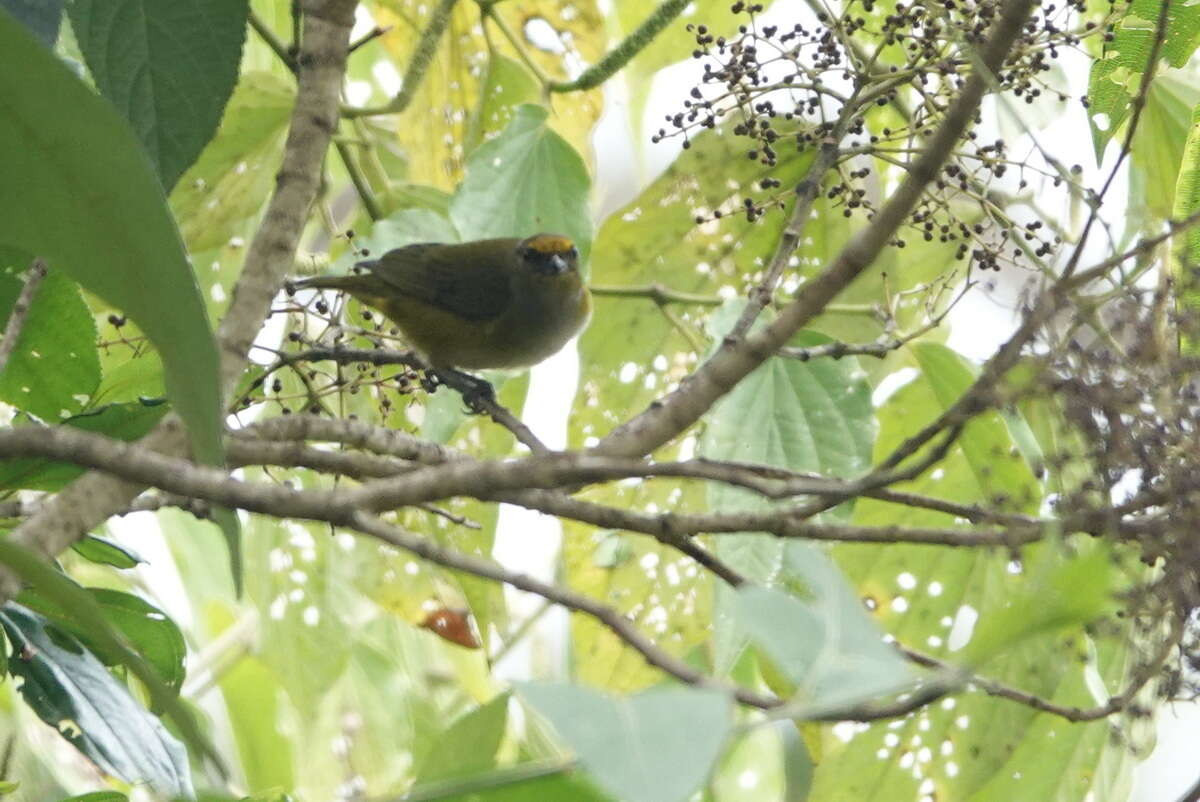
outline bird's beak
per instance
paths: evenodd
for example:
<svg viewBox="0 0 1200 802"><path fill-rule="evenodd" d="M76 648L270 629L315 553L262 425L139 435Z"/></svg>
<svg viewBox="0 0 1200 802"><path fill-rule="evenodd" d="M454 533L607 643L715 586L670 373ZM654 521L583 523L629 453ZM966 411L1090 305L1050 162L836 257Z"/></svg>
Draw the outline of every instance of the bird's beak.
<svg viewBox="0 0 1200 802"><path fill-rule="evenodd" d="M560 254L554 254L551 258L551 262L554 266L556 275L567 272L569 268L569 262Z"/></svg>

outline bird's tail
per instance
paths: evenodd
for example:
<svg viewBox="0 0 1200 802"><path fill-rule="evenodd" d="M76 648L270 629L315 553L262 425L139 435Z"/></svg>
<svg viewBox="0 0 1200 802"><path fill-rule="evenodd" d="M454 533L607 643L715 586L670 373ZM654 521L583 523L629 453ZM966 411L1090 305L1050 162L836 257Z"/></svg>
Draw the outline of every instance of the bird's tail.
<svg viewBox="0 0 1200 802"><path fill-rule="evenodd" d="M322 275L296 279L288 281L288 285L292 290L305 289L328 289L348 292L352 294L376 296L387 286L369 270L377 263L373 260L357 262L356 267L368 268L368 270L360 274L338 275L340 276Z"/></svg>
<svg viewBox="0 0 1200 802"><path fill-rule="evenodd" d="M294 289L326 289L348 291L360 289L363 282L364 276L344 275L346 276L317 276L292 280L288 283Z"/></svg>

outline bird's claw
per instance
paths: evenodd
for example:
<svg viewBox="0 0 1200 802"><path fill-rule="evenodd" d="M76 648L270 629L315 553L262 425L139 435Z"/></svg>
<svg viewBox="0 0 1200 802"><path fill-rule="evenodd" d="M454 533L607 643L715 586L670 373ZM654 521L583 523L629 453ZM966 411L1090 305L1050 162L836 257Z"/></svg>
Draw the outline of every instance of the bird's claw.
<svg viewBox="0 0 1200 802"><path fill-rule="evenodd" d="M425 386L428 392L435 389L439 384L443 384L459 392L470 414L486 414L489 407L496 405L497 401L494 388L487 380L454 369L440 368L427 375Z"/></svg>

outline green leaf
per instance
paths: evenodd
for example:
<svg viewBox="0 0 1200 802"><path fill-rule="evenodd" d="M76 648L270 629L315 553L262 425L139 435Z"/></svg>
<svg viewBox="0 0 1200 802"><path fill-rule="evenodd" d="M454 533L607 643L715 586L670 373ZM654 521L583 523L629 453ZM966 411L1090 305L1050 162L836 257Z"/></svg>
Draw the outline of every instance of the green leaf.
<svg viewBox="0 0 1200 802"><path fill-rule="evenodd" d="M279 729L281 693L275 673L254 656L246 656L241 659L219 679L220 686L249 789L262 789L274 787L293 787L296 781L294 767L293 744Z"/></svg>
<svg viewBox="0 0 1200 802"><path fill-rule="evenodd" d="M491 237L522 237L541 232L562 233L574 239L584 265L593 240L588 200L590 181L584 161L568 142L548 127L546 108L527 104L519 107L510 124L495 138L479 146L468 159L465 178L451 202L450 214L452 222L465 241Z"/></svg>
<svg viewBox="0 0 1200 802"><path fill-rule="evenodd" d="M259 212L270 193L281 158L281 146L295 98L294 84L282 77L262 72L250 72L241 76L225 110L219 129L195 162L183 175L170 193L170 203L190 252L201 252L224 245L241 230L239 225Z"/></svg>
<svg viewBox="0 0 1200 802"><path fill-rule="evenodd" d="M1041 500L1041 488L1029 465L1021 454L1001 415L995 412L986 412L973 418L964 428L958 441L987 503L1003 505L1008 510L1030 513L1037 510ZM911 347L924 377L933 391L941 412L950 407L972 385L977 373L976 368L946 346L934 343L921 343Z"/></svg>
<svg viewBox="0 0 1200 802"><path fill-rule="evenodd" d="M0 192L0 240L44 258L51 271L62 271L136 321L163 357L168 395L189 429L196 458L208 463L220 462L222 421L217 352L203 302L163 196L162 187L127 124L44 47L37 43L7 14L0 11L0 52L21 70L0 70L0 170L8 186L22 187L20 192Z"/></svg>
<svg viewBox="0 0 1200 802"><path fill-rule="evenodd" d="M1107 548L1097 548L1085 545L1083 554L1059 560L1053 550L1048 551L1054 558L1037 560L1030 569L1031 576L1016 593L1007 598L1002 609L993 611L977 626L970 642L962 651L962 659L972 664L976 664L1026 638L1036 635L1086 625L1115 612L1115 600L1120 582L1111 554Z"/></svg>
<svg viewBox="0 0 1200 802"><path fill-rule="evenodd" d="M246 29L248 0L175 0L167 4L148 0L73 0L68 8L73 30L98 89L128 119L157 169L163 186L169 189L194 160L212 136L236 80Z"/></svg>
<svg viewBox="0 0 1200 802"><path fill-rule="evenodd" d="M524 66L515 60L494 51L490 55L479 98L470 119L464 141L464 151L469 154L482 142L488 139L510 123L518 106L527 103L536 103L539 96L539 87L537 82Z"/></svg>
<svg viewBox="0 0 1200 802"><path fill-rule="evenodd" d="M778 166L770 170L745 158L743 145L724 131L705 131L637 198L607 218L600 229L591 263L590 281L594 285L625 287L659 283L679 292L709 294L714 300L723 285L741 286L744 274L757 270L758 259L767 259L786 222L784 213L767 215L754 224L732 211L717 221L697 224L696 215L740 207L746 188L770 175L787 186L799 181L811 162L811 152L782 149ZM597 295L592 322L580 338L581 377L587 403L577 405L571 432L573 445L585 445L645 406L680 379L702 345L694 345L680 330L700 339L698 328L708 307L688 304L669 307L679 322L674 324L651 299Z"/></svg>
<svg viewBox="0 0 1200 802"><path fill-rule="evenodd" d="M125 794L114 791L96 791L62 800L61 802L128 802L128 798Z"/></svg>
<svg viewBox="0 0 1200 802"><path fill-rule="evenodd" d="M826 726L811 798L882 802L919 798L924 777L937 777L939 797L977 801L979 789L994 782L1009 792L979 799L1082 800L1090 787L1107 788L1111 766L1128 766L1127 747L1109 740L1110 723L1074 724L980 692L965 692L923 709L913 716L857 728L850 739ZM839 544L832 552L874 619L900 643L956 665L988 617L1003 610L1009 599L1024 595L1024 584L1040 575L1030 549L967 549L898 544ZM1061 704L1089 707L1098 703L1093 678L1103 678L1102 700L1124 688L1129 633L1123 630L1099 642L1100 660L1087 659L1086 634L1068 630L1026 637L994 655L986 665L986 676ZM877 412L880 428L873 459L880 460L922 428L945 407L922 372L892 394ZM965 504L991 504L991 490L980 486L980 475L957 444L934 469L893 489ZM855 525L970 529L969 523L950 514L863 498L854 506ZM1048 736L1025 749L1034 728ZM1050 543L1050 559L1062 559L1060 547ZM1026 784L1037 774L1037 785Z"/></svg>
<svg viewBox="0 0 1200 802"><path fill-rule="evenodd" d="M583 774L555 762L546 764L526 763L499 769L465 780L453 780L414 786L405 797L406 802L531 802L614 802L613 798L598 790Z"/></svg>
<svg viewBox="0 0 1200 802"><path fill-rule="evenodd" d="M96 327L91 313L81 297L78 286L61 272L50 270L37 288L15 347L0 377L0 399L45 421L55 422L80 411L100 380L100 364L96 346ZM23 277L32 262L32 256L17 250L0 246L0 317L7 320L25 282Z"/></svg>
<svg viewBox="0 0 1200 802"><path fill-rule="evenodd" d="M423 208L404 208L375 223L368 235L359 240L360 248L365 248L371 255L376 256L392 249L419 242L439 242L456 243L464 240L447 217L435 210Z"/></svg>
<svg viewBox="0 0 1200 802"><path fill-rule="evenodd" d="M128 569L146 561L136 552L124 545L103 537L90 534L72 544L72 550L94 563L108 565L121 569Z"/></svg>
<svg viewBox="0 0 1200 802"><path fill-rule="evenodd" d="M6 9L13 17L24 25L48 47L54 47L60 29L63 11L64 0L0 0L0 8Z"/></svg>
<svg viewBox="0 0 1200 802"><path fill-rule="evenodd" d="M793 721L785 719L755 726L743 735L729 748L711 785L712 802L761 802L768 799L777 802L805 802L813 768L813 761Z"/></svg>
<svg viewBox="0 0 1200 802"><path fill-rule="evenodd" d="M773 357L758 368L713 407L696 453L708 458L746 462L839 477L853 477L869 467L875 431L870 391L866 378L853 358L802 361ZM722 535L715 540L714 551L722 560L752 580L772 584L787 580L788 554L819 556L808 543L762 534L741 535ZM720 673L729 669L745 641L745 635L729 612L733 599L729 587L717 586L714 621L715 664ZM725 512L767 510L772 503L749 491L714 483L708 487L708 508ZM711 323L716 340L731 327L742 305L731 304ZM801 332L791 343L803 347L826 343L830 339L811 332ZM850 513L851 506L843 505L828 514L845 519Z"/></svg>
<svg viewBox="0 0 1200 802"><path fill-rule="evenodd" d="M67 419L62 425L100 434L127 442L139 439L149 432L170 408L161 400L146 401L126 404L114 404ZM81 467L44 458L9 458L0 463L0 489L29 489L55 491L60 489L86 470Z"/></svg>
<svg viewBox="0 0 1200 802"><path fill-rule="evenodd" d="M192 711L179 703L176 693L168 688L154 668L117 633L99 608L96 598L30 550L6 538L0 538L0 562L9 568L34 591L61 610L68 612L73 622L87 630L89 639L100 646L107 655L116 656L144 686L155 707L164 709L181 735L198 756L210 759L218 770L224 770L223 763L207 738L199 729ZM63 636L69 644L70 635L63 632ZM80 650L72 646L68 651L76 653ZM88 659L95 660L91 653L87 652Z"/></svg>
<svg viewBox="0 0 1200 802"><path fill-rule="evenodd" d="M147 661L167 687L176 694L185 679L184 661L187 646L177 625L159 609L138 597L124 592L100 588L86 588L97 608L114 631L124 637L130 646ZM108 666L121 665L125 659L123 654L112 650L104 640L94 638L89 627L60 605L46 596L33 590L25 590L16 599L22 605L52 620L55 625L73 635Z"/></svg>
<svg viewBox="0 0 1200 802"><path fill-rule="evenodd" d="M1154 42L1162 0L1134 0L1124 9L1124 15L1116 21L1112 40L1107 42L1101 57L1093 62L1089 77L1088 98L1089 119L1097 162L1102 159L1104 149L1128 116L1132 99L1139 91L1145 70L1156 70L1158 65L1149 64ZM1172 2L1167 11L1167 26L1160 57L1174 67L1184 67L1200 42L1200 8L1193 4Z"/></svg>
<svg viewBox="0 0 1200 802"><path fill-rule="evenodd" d="M104 374L89 403L89 407L94 408L107 404L134 402L144 399L162 398L166 395L162 361L154 349L147 349L136 356L122 354L114 365L117 356L110 353L104 363Z"/></svg>
<svg viewBox="0 0 1200 802"><path fill-rule="evenodd" d="M472 710L457 719L438 737L437 742L424 759L417 774L417 783L427 783L485 773L496 766L496 755L505 733L509 694L501 694L487 703Z"/></svg>
<svg viewBox="0 0 1200 802"><path fill-rule="evenodd" d="M103 769L129 783L147 782L160 791L175 795L188 795L192 792L186 749L132 698L124 684L117 681L91 653L80 646L74 638L62 632L52 638L49 621L20 605L9 602L0 613L0 623L13 644L14 656L10 663L11 673L22 680L18 691L36 714Z"/></svg>
<svg viewBox="0 0 1200 802"><path fill-rule="evenodd" d="M519 683L518 692L532 708L548 719L600 785L624 802L686 802L710 774L731 726L731 701L725 693L695 688L662 688L623 698L607 695L579 686L549 683Z"/></svg>
<svg viewBox="0 0 1200 802"><path fill-rule="evenodd" d="M749 586L738 589L738 608L743 625L759 648L788 676L795 688L789 707L800 718L810 718L849 707L902 689L914 679L910 665L890 646L883 642L881 631L867 615L857 595L849 588L836 565L814 548L806 554L793 556L787 567L788 574L801 580L804 599L768 588Z"/></svg>
<svg viewBox="0 0 1200 802"><path fill-rule="evenodd" d="M1181 175L1181 164L1192 121L1192 110L1200 100L1200 91L1191 79L1185 80L1169 75L1162 75L1155 80L1148 93L1140 122L1132 144L1132 160L1134 169L1142 174L1144 180L1131 183L1131 203L1149 212L1154 218L1165 219L1172 215L1175 203L1177 178Z"/></svg>
<svg viewBox="0 0 1200 802"><path fill-rule="evenodd" d="M1171 217L1176 220L1182 220L1200 212L1200 103L1192 109L1174 192L1174 197ZM1182 233L1177 251L1180 268L1190 272L1178 277L1191 279L1191 274L1200 267L1200 226L1192 226Z"/></svg>

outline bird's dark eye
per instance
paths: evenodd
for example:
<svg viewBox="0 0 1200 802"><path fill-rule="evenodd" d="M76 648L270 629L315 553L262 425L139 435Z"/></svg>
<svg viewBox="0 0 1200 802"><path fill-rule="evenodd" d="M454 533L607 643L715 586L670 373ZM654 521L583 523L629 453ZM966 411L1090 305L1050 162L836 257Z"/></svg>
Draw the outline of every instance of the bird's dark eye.
<svg viewBox="0 0 1200 802"><path fill-rule="evenodd" d="M577 248L575 246L571 246L567 252L567 258L573 261L578 259L579 255Z"/></svg>

